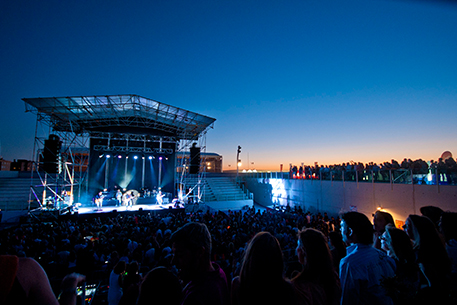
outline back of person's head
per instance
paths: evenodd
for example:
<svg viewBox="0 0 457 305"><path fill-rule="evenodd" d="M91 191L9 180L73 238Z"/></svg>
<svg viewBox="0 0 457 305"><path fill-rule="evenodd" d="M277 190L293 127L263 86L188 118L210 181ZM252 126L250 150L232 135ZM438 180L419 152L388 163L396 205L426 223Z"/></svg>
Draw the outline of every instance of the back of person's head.
<svg viewBox="0 0 457 305"><path fill-rule="evenodd" d="M298 232L298 246L297 250L298 254L304 256L304 262L303 271L300 273L293 279L294 281L313 282L323 286L330 304L335 297L336 299L337 283L338 277L334 269L332 258L326 239L322 232L312 228L308 228Z"/></svg>
<svg viewBox="0 0 457 305"><path fill-rule="evenodd" d="M312 228L308 228L303 230L298 233L298 246L304 253L305 261L305 265L302 274L309 274L309 278L312 280L318 280L323 273L327 273L327 276L329 271L333 271L332 259L328 245L325 237L322 232Z"/></svg>
<svg viewBox="0 0 457 305"><path fill-rule="evenodd" d="M418 256L419 261L423 263L427 261L433 260L439 263L447 264L448 258L444 245L432 221L428 218L424 216L410 215L408 218L413 221L414 227L414 233L413 248L417 250Z"/></svg>
<svg viewBox="0 0 457 305"><path fill-rule="evenodd" d="M279 242L273 235L268 232L258 232L252 239L247 247L241 269L240 274L240 282L245 285L254 286L262 283L270 284L283 280L283 270L284 268L282 251Z"/></svg>
<svg viewBox="0 0 457 305"><path fill-rule="evenodd" d="M126 270L129 274L134 274L138 273L139 269L139 265L138 262L134 261L133 261L127 265Z"/></svg>
<svg viewBox="0 0 457 305"><path fill-rule="evenodd" d="M156 304L179 305L182 298L182 288L178 279L174 274L169 271L164 267L156 267L147 274L141 284L138 298L137 305Z"/></svg>
<svg viewBox="0 0 457 305"><path fill-rule="evenodd" d="M448 242L453 239L453 240L457 240L457 213L451 212L444 212L441 217L440 226L441 231L445 238L446 242Z"/></svg>
<svg viewBox="0 0 457 305"><path fill-rule="evenodd" d="M440 220L440 218L444 211L441 208L433 206L425 206L420 208L420 211L422 215L427 217L432 221L436 228L438 228L438 224Z"/></svg>
<svg viewBox="0 0 457 305"><path fill-rule="evenodd" d="M410 263L415 261L415 257L411 241L408 235L402 230L397 228L393 225L389 224L386 227L386 242L391 252L391 256L402 264L406 263Z"/></svg>
<svg viewBox="0 0 457 305"><path fill-rule="evenodd" d="M394 224L394 220L392 215L390 213L382 211L376 211L373 219L374 227L375 231L382 232L384 232L386 224Z"/></svg>
<svg viewBox="0 0 457 305"><path fill-rule="evenodd" d="M328 238L332 246L335 247L336 250L340 259L346 256L346 246L342 238L341 232L339 231L333 231L329 232Z"/></svg>
<svg viewBox="0 0 457 305"><path fill-rule="evenodd" d="M113 270L115 274L119 274L123 273L126 269L126 265L125 261L119 261L116 265Z"/></svg>
<svg viewBox="0 0 457 305"><path fill-rule="evenodd" d="M373 243L373 226L367 216L361 213L357 212L347 212L342 215L342 219L350 229L352 229L353 234L355 234L357 238L357 242L359 243L368 245Z"/></svg>
<svg viewBox="0 0 457 305"><path fill-rule="evenodd" d="M187 249L191 251L199 251L203 247L207 258L210 259L212 242L211 239L211 235L206 225L202 223L195 222L191 222L186 224L173 233L170 239L172 243L176 243Z"/></svg>
<svg viewBox="0 0 457 305"><path fill-rule="evenodd" d="M439 238L437 232L433 223L428 217L411 214L408 217L406 221L407 225L407 230L409 236L413 241L413 248L418 249L422 246L435 238Z"/></svg>

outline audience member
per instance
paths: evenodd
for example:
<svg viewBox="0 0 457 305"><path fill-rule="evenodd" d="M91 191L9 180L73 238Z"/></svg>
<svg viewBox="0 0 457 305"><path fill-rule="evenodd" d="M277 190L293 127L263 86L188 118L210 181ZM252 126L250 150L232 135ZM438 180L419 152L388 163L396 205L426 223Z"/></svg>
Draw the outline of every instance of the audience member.
<svg viewBox="0 0 457 305"><path fill-rule="evenodd" d="M139 292L139 286L141 282L141 276L139 273L139 267L138 262L134 261L126 266L126 271L122 278L121 283L122 291L122 295L119 301L119 305L123 305L134 304L138 298Z"/></svg>
<svg viewBox="0 0 457 305"><path fill-rule="evenodd" d="M126 270L126 266L125 261L119 261L111 272L109 280L108 301L109 305L118 305L120 300L122 296L122 289L120 283L121 283L122 275L125 271Z"/></svg>
<svg viewBox="0 0 457 305"><path fill-rule="evenodd" d="M229 304L229 296L226 275L219 265L211 261L211 246L212 242L210 232L205 224L194 222L186 224L171 235L171 241L173 244L173 251L174 255L173 262L180 271L180 275L181 279L186 285L183 290L183 298L182 305L193 304L224 305Z"/></svg>
<svg viewBox="0 0 457 305"><path fill-rule="evenodd" d="M428 218L424 216L414 215L409 215L405 223L405 230L413 242L413 246L416 256L416 261L420 268L421 299L424 303L431 302L435 300L445 301L450 289L449 284L451 267L451 263L444 246L432 221Z"/></svg>
<svg viewBox="0 0 457 305"><path fill-rule="evenodd" d="M77 297L76 289L77 285L81 283L85 280L84 276L75 273L68 275L63 279L61 285L62 291L57 301L50 285L49 280L45 272L38 262L31 258L18 258L17 256L3 255L0 258L0 304L5 305L13 304L56 305L68 305L75 305Z"/></svg>
<svg viewBox="0 0 457 305"><path fill-rule="evenodd" d="M322 232L312 228L308 228L298 233L298 245L296 250L299 261L303 267L302 271L298 275L291 280L297 294L297 298L298 304L309 305L335 305L340 303L341 291L340 283L338 275L334 268L329 248L325 237Z"/></svg>
<svg viewBox="0 0 457 305"><path fill-rule="evenodd" d="M345 257L347 253L346 250L346 246L344 242L343 241L342 236L340 231L330 231L328 237L329 242L329 246L331 253L334 267L339 273L339 268L340 260L344 257Z"/></svg>
<svg viewBox="0 0 457 305"><path fill-rule="evenodd" d="M452 267L451 271L453 276L457 279L457 213L449 212L443 212L441 218L440 225L440 229L445 238L446 244L446 250L451 261Z"/></svg>
<svg viewBox="0 0 457 305"><path fill-rule="evenodd" d="M137 303L137 305L146 305L150 304L159 305L180 305L182 298L182 288L178 278L164 267L156 267L149 272L145 277L140 287L140 291Z"/></svg>
<svg viewBox="0 0 457 305"><path fill-rule="evenodd" d="M387 252L388 256L394 259L396 263L396 268L395 277L386 279L383 283L388 292L389 296L391 296L395 304L413 304L416 302L415 297L419 287L419 270L411 242L408 236L403 230L396 228L393 224L388 224L384 233L380 238L382 242L382 248Z"/></svg>
<svg viewBox="0 0 457 305"><path fill-rule="evenodd" d="M385 289L380 285L383 278L393 277L395 273L395 262L382 251L372 247L373 239L373 226L367 217L363 214L356 212L348 212L342 215L341 226L341 230L344 242L351 245L347 249L347 256L340 260L340 277L342 288L342 293L341 304L392 304L392 300L386 293Z"/></svg>
<svg viewBox="0 0 457 305"><path fill-rule="evenodd" d="M232 304L236 305L265 304L295 304L296 302L293 288L290 282L286 281L283 275L284 271L284 265L282 251L278 240L271 234L267 232L259 232L253 238L247 247L241 268L240 276L233 279L232 284Z"/></svg>
<svg viewBox="0 0 457 305"><path fill-rule="evenodd" d="M381 249L380 236L384 233L386 224L390 224L395 225L394 220L391 214L383 211L376 211L373 218L374 238L374 247L377 249Z"/></svg>

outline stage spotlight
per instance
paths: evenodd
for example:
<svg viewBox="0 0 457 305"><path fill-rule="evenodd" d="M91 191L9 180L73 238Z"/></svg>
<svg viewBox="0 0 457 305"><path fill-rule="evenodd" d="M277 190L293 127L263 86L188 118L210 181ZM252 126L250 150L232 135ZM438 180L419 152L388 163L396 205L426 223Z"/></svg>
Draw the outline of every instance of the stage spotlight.
<svg viewBox="0 0 457 305"><path fill-rule="evenodd" d="M138 156L135 155L134 158L135 160L138 159Z"/></svg>
<svg viewBox="0 0 457 305"><path fill-rule="evenodd" d="M162 160L162 157L159 157L159 160Z"/></svg>
<svg viewBox="0 0 457 305"><path fill-rule="evenodd" d="M151 160L154 158L151 156L149 156L148 159Z"/></svg>
<svg viewBox="0 0 457 305"><path fill-rule="evenodd" d="M108 153L106 156L106 158L110 158L111 157Z"/></svg>
<svg viewBox="0 0 457 305"><path fill-rule="evenodd" d="M120 155L118 155L118 158L121 159L123 157Z"/></svg>
<svg viewBox="0 0 457 305"><path fill-rule="evenodd" d="M103 154L101 154L100 153L99 158L101 158L105 155Z"/></svg>

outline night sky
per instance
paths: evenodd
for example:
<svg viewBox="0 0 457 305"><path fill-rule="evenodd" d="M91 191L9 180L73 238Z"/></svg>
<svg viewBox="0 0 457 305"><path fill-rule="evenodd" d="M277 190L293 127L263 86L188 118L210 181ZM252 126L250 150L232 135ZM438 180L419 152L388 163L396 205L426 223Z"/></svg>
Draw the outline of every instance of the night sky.
<svg viewBox="0 0 457 305"><path fill-rule="evenodd" d="M156 1L40 1L2 0L0 4L0 37L1 155L8 160L32 157L36 120L36 116L26 112L22 98L60 96L135 94L215 118L214 129L209 130L207 137L207 151L221 154L224 158L224 169L234 169L237 146L241 144L243 167L260 170L279 170L279 163L287 169L289 164L332 164L350 161L379 162L405 158L435 160L447 149L457 156L457 4L451 2L366 0L274 1L176 1L172 0Z"/></svg>

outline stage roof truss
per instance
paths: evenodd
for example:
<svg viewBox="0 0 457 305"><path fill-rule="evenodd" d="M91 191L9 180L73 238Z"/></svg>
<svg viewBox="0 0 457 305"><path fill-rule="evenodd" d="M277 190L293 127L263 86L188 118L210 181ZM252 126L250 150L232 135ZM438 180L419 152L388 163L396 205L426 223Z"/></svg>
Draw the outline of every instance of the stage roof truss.
<svg viewBox="0 0 457 305"><path fill-rule="evenodd" d="M66 132L74 132L80 134L91 134L100 130L96 129L106 129L112 127L130 127L148 130L153 134L158 132L181 139L196 140L198 135L213 125L215 119L136 95L112 95L108 96L90 96L35 98L24 98L23 100L26 104L26 111L38 113L43 121L55 130Z"/></svg>

